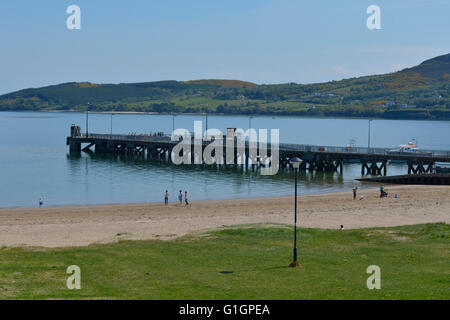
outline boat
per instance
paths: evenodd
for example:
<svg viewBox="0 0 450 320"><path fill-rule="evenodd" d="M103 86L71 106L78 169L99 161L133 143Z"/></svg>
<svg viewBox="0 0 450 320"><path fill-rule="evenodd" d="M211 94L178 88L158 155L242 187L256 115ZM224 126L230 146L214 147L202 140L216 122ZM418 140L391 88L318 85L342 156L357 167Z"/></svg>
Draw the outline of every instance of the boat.
<svg viewBox="0 0 450 320"><path fill-rule="evenodd" d="M400 145L399 147L402 153L403 152L413 152L417 150L418 150L418 145L417 138L413 137L408 143L409 144L404 145Z"/></svg>
<svg viewBox="0 0 450 320"><path fill-rule="evenodd" d="M356 141L353 139L351 139L349 143L345 146L345 151L350 152L357 152ZM362 162L358 159L346 159L345 158L344 163L359 163Z"/></svg>
<svg viewBox="0 0 450 320"><path fill-rule="evenodd" d="M350 140L350 141L346 146L347 149L355 149L356 147L356 141L353 139Z"/></svg>
<svg viewBox="0 0 450 320"><path fill-rule="evenodd" d="M387 151L387 154L392 155L411 155L411 154L423 156L428 156L432 155L432 153L419 149L418 145L417 138L412 138L408 143L408 144L399 145L397 148L393 149ZM394 163L404 163L407 161L403 160L392 160L389 162Z"/></svg>

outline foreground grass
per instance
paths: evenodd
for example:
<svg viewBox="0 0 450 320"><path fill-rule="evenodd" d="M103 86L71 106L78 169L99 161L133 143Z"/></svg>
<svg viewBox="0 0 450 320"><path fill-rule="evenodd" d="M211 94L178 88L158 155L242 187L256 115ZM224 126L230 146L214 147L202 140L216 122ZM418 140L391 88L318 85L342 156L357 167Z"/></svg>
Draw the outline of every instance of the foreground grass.
<svg viewBox="0 0 450 320"><path fill-rule="evenodd" d="M222 230L197 237L187 237L173 241L124 241L119 243L76 248L52 249L30 248L0 248L0 299L45 299L49 298L82 299L346 299L450 299L449 242L450 226L445 224L429 224L412 226L339 231L335 230L303 229L299 231L299 251L301 267L296 269L288 268L292 253L292 228L252 226ZM374 264L381 268L381 290L368 290L366 286L366 267ZM77 264L81 269L81 290L68 290L66 286L66 267Z"/></svg>

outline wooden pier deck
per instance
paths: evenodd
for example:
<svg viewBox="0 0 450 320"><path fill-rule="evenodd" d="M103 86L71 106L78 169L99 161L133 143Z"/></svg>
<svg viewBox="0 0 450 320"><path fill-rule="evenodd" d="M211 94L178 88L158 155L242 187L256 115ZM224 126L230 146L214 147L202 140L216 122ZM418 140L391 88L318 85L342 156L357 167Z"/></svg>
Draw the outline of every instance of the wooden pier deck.
<svg viewBox="0 0 450 320"><path fill-rule="evenodd" d="M401 160L408 164L408 174L421 174L434 172L436 162L445 163L450 163L450 151L434 150L422 150L415 152L394 152L390 149L378 148L365 148L355 147L351 148L331 146L322 146L279 143L279 164L281 168L290 166L289 161L296 156L303 160L301 169L320 171L343 171L343 162L350 160L358 160L361 164L361 175L369 174L374 175L386 175L389 162L393 160ZM78 153L82 151L93 151L89 148L94 147L95 153L138 154L153 158L165 158L170 161L172 150L180 141L172 141L171 137L167 135L156 136L140 135L82 134L73 129L71 136L67 137L67 144L70 148L71 153ZM234 165L249 165L266 166L271 153L271 144L267 143L266 158L249 159L249 144L246 140L244 154L238 154L239 150L235 144L234 150L235 159L244 159L240 162L235 160ZM202 141L202 152L207 145L211 143L210 141ZM226 154L224 141L224 155ZM189 157L195 157L193 153ZM259 155L261 150L257 150Z"/></svg>

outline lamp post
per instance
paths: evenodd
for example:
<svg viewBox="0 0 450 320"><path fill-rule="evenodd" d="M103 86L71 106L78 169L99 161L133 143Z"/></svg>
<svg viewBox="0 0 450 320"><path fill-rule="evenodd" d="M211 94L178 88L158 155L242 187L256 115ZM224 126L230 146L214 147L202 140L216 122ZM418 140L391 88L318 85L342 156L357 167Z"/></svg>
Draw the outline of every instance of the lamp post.
<svg viewBox="0 0 450 320"><path fill-rule="evenodd" d="M206 132L205 137L206 135L206 141L208 138L208 109L206 108L205 116L206 120L206 129L205 134ZM207 105L208 107L208 104Z"/></svg>
<svg viewBox="0 0 450 320"><path fill-rule="evenodd" d="M294 227L294 241L293 258L293 262L288 266L291 267L296 267L300 266L299 262L298 261L297 238L297 188L298 172L300 165L303 161L300 158L296 157L290 160L290 162L294 168L295 174L295 206Z"/></svg>
<svg viewBox="0 0 450 320"><path fill-rule="evenodd" d="M110 134L112 138L112 136L113 128L112 130L113 126L113 115L115 114L111 113L110 126Z"/></svg>
<svg viewBox="0 0 450 320"><path fill-rule="evenodd" d="M370 149L371 132L371 122L374 120L369 120L368 127L368 148Z"/></svg>
<svg viewBox="0 0 450 320"><path fill-rule="evenodd" d="M88 118L89 108L90 102L87 103L86 116L86 136L87 138L89 134L88 125Z"/></svg>
<svg viewBox="0 0 450 320"><path fill-rule="evenodd" d="M172 135L175 130L175 118L176 116L173 112L172 114L172 118L173 116L172 121L172 128L173 126Z"/></svg>

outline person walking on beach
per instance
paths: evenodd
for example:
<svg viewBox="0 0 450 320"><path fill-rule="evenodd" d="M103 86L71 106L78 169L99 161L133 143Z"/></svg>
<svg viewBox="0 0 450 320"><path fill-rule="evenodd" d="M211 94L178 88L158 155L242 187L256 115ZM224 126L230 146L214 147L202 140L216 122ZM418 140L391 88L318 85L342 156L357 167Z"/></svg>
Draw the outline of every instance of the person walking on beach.
<svg viewBox="0 0 450 320"><path fill-rule="evenodd" d="M353 200L355 200L356 199L358 187L356 186L352 189L353 193Z"/></svg>
<svg viewBox="0 0 450 320"><path fill-rule="evenodd" d="M39 208L43 206L43 200L41 197L39 200Z"/></svg>
<svg viewBox="0 0 450 320"><path fill-rule="evenodd" d="M164 201L165 199L165 205L168 205L168 202L169 194L167 189L165 192Z"/></svg>
<svg viewBox="0 0 450 320"><path fill-rule="evenodd" d="M185 203L187 207L189 204L188 199L188 195L186 190L185 193Z"/></svg>
<svg viewBox="0 0 450 320"><path fill-rule="evenodd" d="M183 197L182 190L179 190L179 193L178 198L180 206L182 205L182 201Z"/></svg>

